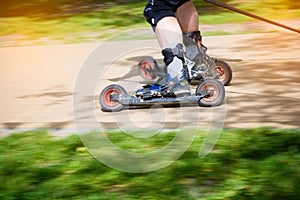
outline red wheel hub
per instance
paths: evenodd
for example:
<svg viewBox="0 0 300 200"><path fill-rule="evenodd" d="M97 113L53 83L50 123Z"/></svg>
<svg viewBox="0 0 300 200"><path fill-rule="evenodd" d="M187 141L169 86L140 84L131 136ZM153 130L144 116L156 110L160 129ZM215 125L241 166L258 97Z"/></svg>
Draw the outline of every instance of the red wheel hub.
<svg viewBox="0 0 300 200"><path fill-rule="evenodd" d="M218 78L222 80L224 80L226 78L226 74L224 68L221 66L215 66L214 71L215 71Z"/></svg>
<svg viewBox="0 0 300 200"><path fill-rule="evenodd" d="M118 105L120 103L113 101L111 101L111 95L114 94L121 94L121 91L120 91L116 89L110 89L106 91L104 95L104 103L108 106L113 107Z"/></svg>
<svg viewBox="0 0 300 200"><path fill-rule="evenodd" d="M208 84L204 85L205 86L201 87L200 91L206 90L210 91L210 93L209 97L204 98L202 99L208 102L211 102L215 100L219 95L220 91L217 89L219 88L212 84L206 85Z"/></svg>
<svg viewBox="0 0 300 200"><path fill-rule="evenodd" d="M142 61L141 64L141 72L144 77L148 79L152 79L152 77L150 73L148 72L154 69L153 68L152 64L148 61Z"/></svg>

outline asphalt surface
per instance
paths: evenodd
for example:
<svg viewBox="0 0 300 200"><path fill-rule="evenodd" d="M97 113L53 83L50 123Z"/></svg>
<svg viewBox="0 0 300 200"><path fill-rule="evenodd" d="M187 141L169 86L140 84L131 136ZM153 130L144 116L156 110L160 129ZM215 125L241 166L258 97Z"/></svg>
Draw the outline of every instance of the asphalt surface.
<svg viewBox="0 0 300 200"><path fill-rule="evenodd" d="M139 75L137 71L137 63L142 56L154 56L158 61L162 60L156 40L125 41L107 42L100 45L96 43L69 45L14 47L0 48L0 88L1 94L0 113L0 123L1 137L12 132L41 128L48 128L57 134L66 134L76 131L76 123L82 119L87 123L90 117L94 117L101 128L135 128L144 129L150 126L160 129L173 128L180 128L183 120L189 126L204 128L212 124L215 119L212 113L220 113L219 120L222 127L229 128L249 128L254 127L287 128L300 128L300 39L299 34L285 31L273 33L204 37L204 42L209 49L209 55L226 60L233 70L233 78L231 84L226 87L226 102L219 108L205 108L194 106L189 106L185 109L178 107L142 109L132 109L123 111L118 114L106 113L101 112L97 98L102 88L111 83L118 83L124 86L131 93L145 82ZM73 99L85 86L89 92L82 94L87 100L94 105L87 110L80 110ZM74 116L80 116L75 123ZM85 79L85 84L81 83Z"/></svg>

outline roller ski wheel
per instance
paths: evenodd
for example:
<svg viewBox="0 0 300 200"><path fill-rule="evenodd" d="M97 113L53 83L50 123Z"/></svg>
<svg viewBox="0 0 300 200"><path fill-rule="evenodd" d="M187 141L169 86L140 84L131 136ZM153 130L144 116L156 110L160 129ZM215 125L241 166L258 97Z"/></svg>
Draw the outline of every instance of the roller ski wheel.
<svg viewBox="0 0 300 200"><path fill-rule="evenodd" d="M142 58L138 65L138 69L140 76L146 80L153 80L157 77L156 72L161 70L159 68L159 67L156 61L153 57L149 56Z"/></svg>
<svg viewBox="0 0 300 200"><path fill-rule="evenodd" d="M102 111L109 112L114 112L121 111L124 107L124 105L123 105L117 101L113 101L112 99L112 95L116 94L117 95L127 95L127 93L125 89L122 86L115 84L111 85L110 85L104 88L100 95L99 99L101 107L102 107Z"/></svg>
<svg viewBox="0 0 300 200"><path fill-rule="evenodd" d="M224 100L225 96L225 89L223 85L220 81L213 79L206 79L206 80L199 84L196 89L196 93L200 93L204 91L208 91L209 93L207 96L207 97L200 99L198 103L200 105L198 106L209 107L218 106L222 104Z"/></svg>
<svg viewBox="0 0 300 200"><path fill-rule="evenodd" d="M213 78L218 80L226 86L229 85L232 79L232 71L230 67L225 61L219 60L215 60L215 66L211 67L210 66L209 72L213 77Z"/></svg>

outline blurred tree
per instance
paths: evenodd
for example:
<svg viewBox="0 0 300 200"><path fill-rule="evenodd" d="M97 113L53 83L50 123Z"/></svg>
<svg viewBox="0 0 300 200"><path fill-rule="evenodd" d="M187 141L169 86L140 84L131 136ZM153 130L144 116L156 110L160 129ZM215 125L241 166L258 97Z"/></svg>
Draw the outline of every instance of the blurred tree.
<svg viewBox="0 0 300 200"><path fill-rule="evenodd" d="M64 14L65 8L77 8L75 14L79 13L92 11L98 8L102 5L107 5L112 6L118 4L136 2L145 2L146 5L147 0L11 0L9 1L0 1L0 17L26 16L36 16L59 15ZM196 7L200 10L207 9L212 11L221 9L211 4L207 3L202 0L194 0ZM218 0L221 2L228 2L231 0Z"/></svg>
<svg viewBox="0 0 300 200"><path fill-rule="evenodd" d="M104 5L109 6L113 6L117 4L129 3L134 2L147 2L147 0L11 0L7 1L0 1L0 17L25 16L42 16L53 15L57 16L65 14L66 8L77 8L75 9L70 9L74 11L73 15L74 14L92 11ZM300 9L300 1L288 0L262 0L256 2L259 3L266 2L266 5L273 6L280 4L285 5L290 9ZM202 0L192 0L200 12L207 11L211 12L223 10L222 8L216 6L206 2ZM227 3L231 4L236 5L247 3L247 1L221 0L216 0L223 3ZM253 8L254 10L260 8Z"/></svg>

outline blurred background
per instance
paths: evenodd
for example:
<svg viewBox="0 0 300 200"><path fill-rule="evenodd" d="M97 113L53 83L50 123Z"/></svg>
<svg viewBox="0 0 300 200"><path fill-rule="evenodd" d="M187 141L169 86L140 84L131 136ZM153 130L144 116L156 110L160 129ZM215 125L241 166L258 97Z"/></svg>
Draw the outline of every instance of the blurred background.
<svg viewBox="0 0 300 200"><path fill-rule="evenodd" d="M134 174L118 171L103 165L91 155L74 131L65 135L54 135L48 130L17 131L24 121L31 123L33 118L38 122L48 123L45 117L50 117L52 121L47 126L59 131L61 126L72 123L72 99L73 83L83 58L95 47L94 43L100 42L127 29L142 28L149 28L142 15L146 0L14 0L0 2L0 58L1 124L10 134L0 134L0 199L6 200L19 199L173 199L203 199L207 200L228 199L266 200L281 199L300 199L300 170L299 73L299 35L283 32L278 33L272 27L264 28L268 24L258 24L256 20L215 6L199 0L194 0L200 15L200 25L204 30L204 35L214 37L207 42L215 54L223 56L225 49L234 70L233 86L229 86L230 103L234 105L228 113L229 123L239 127L224 129L213 151L204 158L199 159L199 150L206 132L199 130L193 144L181 157L172 164L158 171L142 174ZM218 0L262 17L289 24L295 28L299 28L300 14L300 1L288 0ZM154 137L142 139L132 137L119 131L109 131L105 134L112 142L121 148L138 153L147 153L163 147L174 138L175 132L167 131ZM268 35L246 36L234 42L222 38L226 35L236 35L252 33L272 33ZM270 123L271 128L247 128L247 126L262 121L265 125ZM236 85L241 86L240 90L232 91ZM140 39L129 35L125 39ZM94 44L78 46L74 45L79 43ZM145 39L155 39L152 34ZM24 66L24 61L34 64Z"/></svg>
<svg viewBox="0 0 300 200"><path fill-rule="evenodd" d="M148 27L142 15L146 0L50 0L13 0L9 1L1 1L0 4L0 46L29 45L87 42L98 41L124 30L132 28L144 27ZM220 0L220 2L227 3L238 8L260 16L275 20L300 19L300 1L286 0ZM200 14L200 24L210 25L219 24L228 24L237 23L254 22L255 20L245 16L224 9L200 0L193 0ZM209 35L231 34L231 31L224 29L218 31L209 29L203 33ZM243 30L235 30L235 33L241 33Z"/></svg>

